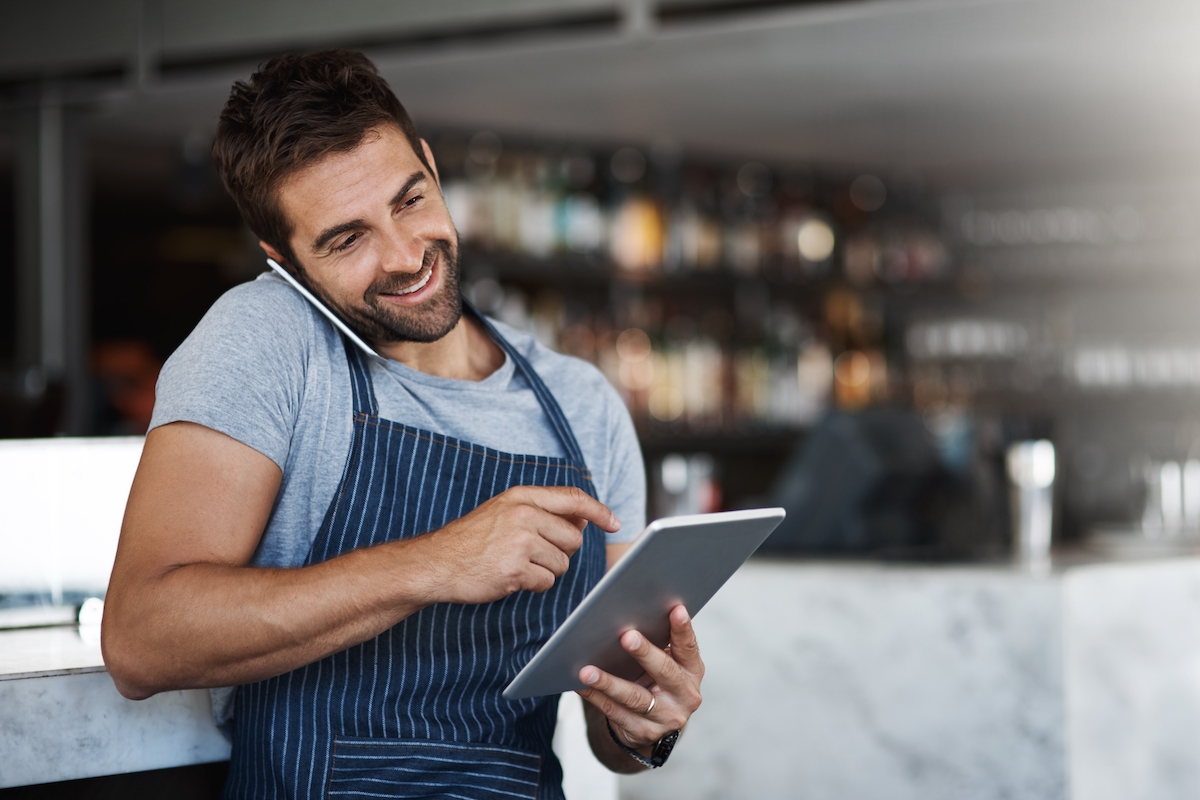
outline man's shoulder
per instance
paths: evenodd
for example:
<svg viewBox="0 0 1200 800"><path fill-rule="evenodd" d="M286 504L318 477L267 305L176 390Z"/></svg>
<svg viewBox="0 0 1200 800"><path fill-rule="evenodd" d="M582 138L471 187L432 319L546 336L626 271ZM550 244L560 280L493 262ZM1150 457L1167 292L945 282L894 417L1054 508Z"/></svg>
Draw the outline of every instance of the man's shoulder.
<svg viewBox="0 0 1200 800"><path fill-rule="evenodd" d="M293 332L295 323L312 319L318 313L300 294L273 273L263 273L255 279L238 285L225 292L214 304L206 315L204 322L218 322L223 325L252 327L261 331L273 328Z"/></svg>
<svg viewBox="0 0 1200 800"><path fill-rule="evenodd" d="M331 349L339 344L333 329L315 322L305 300L280 279L264 277L230 289L213 306L164 366L159 378L152 428L175 421L195 422L226 434L266 454L284 470L296 429L309 412L320 415L330 406L320 399L336 389Z"/></svg>
<svg viewBox="0 0 1200 800"><path fill-rule="evenodd" d="M169 395L176 391L210 395L220 383L246 395L261 395L273 385L295 395L304 386L309 368L316 362L329 359L329 352L336 344L336 335L318 322L308 303L283 281L270 275L233 287L218 299L191 333L168 360L160 377L160 389Z"/></svg>
<svg viewBox="0 0 1200 800"><path fill-rule="evenodd" d="M311 305L283 280L267 272L254 280L235 286L223 294L211 307L173 358L186 355L192 358L214 358L224 361L257 360L263 358L289 360L307 360L315 349L327 349L336 343L337 336Z"/></svg>

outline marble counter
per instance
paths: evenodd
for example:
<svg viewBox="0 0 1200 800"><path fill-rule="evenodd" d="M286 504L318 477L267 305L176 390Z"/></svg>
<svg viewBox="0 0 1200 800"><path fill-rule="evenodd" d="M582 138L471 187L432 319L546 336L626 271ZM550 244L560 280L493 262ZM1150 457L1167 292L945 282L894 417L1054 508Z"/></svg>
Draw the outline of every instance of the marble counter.
<svg viewBox="0 0 1200 800"><path fill-rule="evenodd" d="M74 626L0 631L0 788L221 761L229 757L229 745L213 724L208 691L170 691L136 703L120 696L103 666L97 629ZM569 694L560 705L559 725L554 744L564 768L564 785L571 800L616 800L618 780L593 758L586 740L581 700Z"/></svg>
<svg viewBox="0 0 1200 800"><path fill-rule="evenodd" d="M754 561L742 569L695 620L706 662L705 701L665 769L618 781L623 800L732 797L879 800L1116 800L1200 798L1200 566L1200 559L1161 562L1077 565L1039 575L1001 567L932 567ZM136 703L120 697L103 668L95 630L66 627L0 632L0 788L222 760L229 746L212 725L207 692L170 692ZM619 786L588 754L577 697L564 701L556 747L563 758L570 800L609 800Z"/></svg>
<svg viewBox="0 0 1200 800"><path fill-rule="evenodd" d="M0 681L39 677L47 677L71 673L99 672L104 670L99 641L98 630L90 627L82 629L72 626L0 630Z"/></svg>
<svg viewBox="0 0 1200 800"><path fill-rule="evenodd" d="M886 566L857 564L752 561L732 579L695 621L706 663L705 700L666 769L620 782L623 800L732 797L878 800L1001 800L1112 800L1200 798L1200 559L1161 562L1068 566L1040 576L1009 567Z"/></svg>
<svg viewBox="0 0 1200 800"><path fill-rule="evenodd" d="M119 696L102 663L97 630L62 627L0 632L0 788L219 761L228 758L229 745L213 725L208 694L205 690L169 692L136 703Z"/></svg>

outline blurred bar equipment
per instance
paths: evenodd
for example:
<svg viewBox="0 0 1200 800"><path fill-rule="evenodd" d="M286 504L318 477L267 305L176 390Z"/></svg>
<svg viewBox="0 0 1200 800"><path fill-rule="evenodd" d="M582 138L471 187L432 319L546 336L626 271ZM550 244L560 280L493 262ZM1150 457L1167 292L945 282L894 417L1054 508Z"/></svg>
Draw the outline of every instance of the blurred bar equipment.
<svg viewBox="0 0 1200 800"><path fill-rule="evenodd" d="M785 507L789 516L760 548L760 553L856 554L886 552L912 554L929 545L929 529L919 518L919 500L939 471L938 453L926 426L916 414L896 409L873 409L856 412L833 412L826 415L807 438L794 450L765 502Z"/></svg>
<svg viewBox="0 0 1200 800"><path fill-rule="evenodd" d="M1190 458L1183 462L1169 460L1161 462L1146 460L1139 465L1145 491L1141 520L1141 533L1145 538L1156 540L1181 539L1195 539L1200 532L1200 460Z"/></svg>
<svg viewBox="0 0 1200 800"><path fill-rule="evenodd" d="M721 504L720 491L714 459L707 452L688 455L672 453L665 456L651 474L656 516L675 516L704 513L720 510Z"/></svg>
<svg viewBox="0 0 1200 800"><path fill-rule="evenodd" d="M1033 440L1013 443L1007 450L1007 469L1010 485L1013 523L1013 549L1015 558L1020 563L1034 569L1048 568L1053 523L1054 484L1056 469L1056 458L1054 444L1048 440Z"/></svg>

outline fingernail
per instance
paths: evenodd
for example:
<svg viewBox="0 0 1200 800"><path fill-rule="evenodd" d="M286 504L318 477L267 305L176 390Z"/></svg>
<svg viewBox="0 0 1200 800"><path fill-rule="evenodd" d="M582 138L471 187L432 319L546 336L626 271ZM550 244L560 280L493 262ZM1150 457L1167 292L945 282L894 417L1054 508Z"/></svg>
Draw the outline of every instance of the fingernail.
<svg viewBox="0 0 1200 800"><path fill-rule="evenodd" d="M584 669L583 676L583 682L588 685L593 685L599 680L599 672L596 668L590 667Z"/></svg>
<svg viewBox="0 0 1200 800"><path fill-rule="evenodd" d="M637 649L641 646L642 640L641 636L636 632L632 632L627 639L627 648L631 650Z"/></svg>

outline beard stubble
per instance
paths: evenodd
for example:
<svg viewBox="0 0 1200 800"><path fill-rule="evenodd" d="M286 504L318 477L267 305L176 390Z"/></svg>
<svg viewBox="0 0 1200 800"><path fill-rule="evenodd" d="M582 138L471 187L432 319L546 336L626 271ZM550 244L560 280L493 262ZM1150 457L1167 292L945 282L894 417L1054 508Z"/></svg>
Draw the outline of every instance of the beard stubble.
<svg viewBox="0 0 1200 800"><path fill-rule="evenodd" d="M311 291L363 339L374 344L391 344L407 342L428 343L440 340L456 326L462 314L462 302L459 286L459 266L456 247L446 240L436 240L424 255L420 276L440 257L441 277L435 294L416 307L397 307L380 300L380 295L398 293L416 282L409 276L390 275L372 283L364 294L362 307L348 307L332 299L300 269L300 277Z"/></svg>

